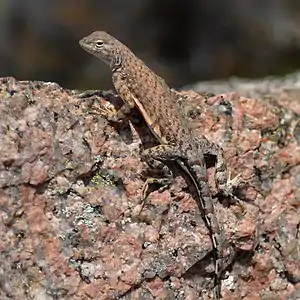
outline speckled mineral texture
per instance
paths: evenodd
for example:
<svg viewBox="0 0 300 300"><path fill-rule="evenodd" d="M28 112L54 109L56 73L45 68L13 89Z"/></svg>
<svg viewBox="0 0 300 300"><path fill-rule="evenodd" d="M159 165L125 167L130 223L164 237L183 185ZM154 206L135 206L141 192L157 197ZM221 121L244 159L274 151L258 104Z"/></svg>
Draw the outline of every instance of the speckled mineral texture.
<svg viewBox="0 0 300 300"><path fill-rule="evenodd" d="M210 299L214 272L211 239L194 200L194 189L182 172L173 166L174 182L163 191L153 190L142 209L141 190L149 172L147 165L140 158L140 150L156 142L137 113L129 122L112 125L102 117L100 111L112 107L108 100L118 107L120 100L110 92L84 99L79 98L77 91L68 91L52 83L17 81L12 78L1 78L0 83L0 210L0 299L200 299ZM217 216L225 234L227 246L224 252L226 269L223 275L222 286L223 299L300 299L300 247L299 243L300 199L300 124L299 119L300 93L288 93L283 90L268 98L246 98L234 93L201 96L193 91L182 92L186 97L186 110L197 135L204 135L224 148L231 179L240 174L241 181L234 194L240 201L219 196L213 178L214 158L208 158L208 176L214 198Z"/></svg>

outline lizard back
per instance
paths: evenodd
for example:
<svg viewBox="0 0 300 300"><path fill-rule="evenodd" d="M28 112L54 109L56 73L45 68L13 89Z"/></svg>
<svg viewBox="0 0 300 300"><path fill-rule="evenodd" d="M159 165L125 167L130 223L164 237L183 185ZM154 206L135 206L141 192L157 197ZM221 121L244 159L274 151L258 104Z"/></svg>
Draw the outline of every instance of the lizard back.
<svg viewBox="0 0 300 300"><path fill-rule="evenodd" d="M222 271L223 255L223 234L219 226L217 218L214 211L214 207L207 179L204 157L200 143L194 135L186 117L182 110L178 96L169 88L165 81L153 72L122 43L105 32L97 31L84 38L80 41L80 45L88 52L99 58L108 64L112 71L112 79L116 90L119 95L126 104L125 109L137 106L149 127L160 143L165 146L148 152L153 157L161 161L171 160L175 160L180 167L187 173L196 188L198 196L196 201L211 236L214 253L215 268L214 287L214 299L220 299L220 292L221 284L220 275Z"/></svg>
<svg viewBox="0 0 300 300"><path fill-rule="evenodd" d="M133 97L138 108L141 112L153 133L161 144L171 144L179 146L183 150L201 153L193 138L193 133L187 119L182 110L178 102L178 95L170 89L164 80L152 71L124 45L126 48L126 55L123 54L121 62L113 72L113 82L117 92L125 102L127 98Z"/></svg>
<svg viewBox="0 0 300 300"><path fill-rule="evenodd" d="M175 144L181 147L191 146L197 147L196 143L191 140L192 132L187 119L184 115L178 101L178 97L168 86L164 80L152 71L126 46L114 37L103 31L97 31L84 38L78 43L87 51L102 60L109 65L112 71L112 78L115 89L121 98L126 102L129 98L133 98L135 103L159 142L163 144Z"/></svg>

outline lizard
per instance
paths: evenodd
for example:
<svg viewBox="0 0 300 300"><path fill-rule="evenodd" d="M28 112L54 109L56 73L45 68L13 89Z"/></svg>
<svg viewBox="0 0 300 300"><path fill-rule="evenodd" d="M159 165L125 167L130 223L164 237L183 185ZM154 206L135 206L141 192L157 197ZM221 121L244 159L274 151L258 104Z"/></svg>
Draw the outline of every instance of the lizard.
<svg viewBox="0 0 300 300"><path fill-rule="evenodd" d="M215 178L218 188L226 190L228 186L226 163L221 150L218 146L210 142L204 137L200 139L195 136L181 107L183 101L166 83L162 78L157 75L124 44L109 34L103 31L96 31L78 41L80 46L89 53L100 59L110 66L114 88L124 103L118 111L107 115L108 120L116 122L121 120L127 116L133 108L137 108L146 122L150 130L160 145L142 151L142 156L150 165L164 168L166 162L175 161L187 175L197 190L197 204L205 224L209 231L212 242L214 257L214 300L221 299L221 275L223 267L223 253L224 235L220 227L216 216L207 178L204 154L211 154L217 157L215 172Z"/></svg>

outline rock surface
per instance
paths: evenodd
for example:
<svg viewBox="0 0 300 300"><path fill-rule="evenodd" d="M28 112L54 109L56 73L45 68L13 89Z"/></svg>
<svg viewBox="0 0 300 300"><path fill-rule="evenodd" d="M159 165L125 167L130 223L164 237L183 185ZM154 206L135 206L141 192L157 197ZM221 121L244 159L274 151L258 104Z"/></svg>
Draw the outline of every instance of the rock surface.
<svg viewBox="0 0 300 300"><path fill-rule="evenodd" d="M198 299L200 294L206 299L210 299L213 271L210 237L195 203L193 189L180 171L175 169L175 178L171 186L163 192L153 191L142 209L140 194L148 172L147 166L140 158L140 150L155 142L143 121L136 116L114 128L95 112L100 107L111 107L107 99L119 106L121 100L109 92L84 100L79 98L76 91L66 90L53 83L18 81L13 78L1 78L0 83L0 237L0 299ZM228 266L223 279L222 291L223 299L300 299L300 247L299 236L300 212L300 128L299 115L300 101L297 92L290 93L279 88L278 92L269 97L246 98L233 92L224 94L202 96L192 91L181 92L187 96L187 112L197 135L204 135L224 148L232 179L240 173L243 180L235 193L241 201L237 203L218 197L213 180L213 163L209 169L209 179L215 200L216 212L225 232L227 242L235 248L234 253L226 252Z"/></svg>

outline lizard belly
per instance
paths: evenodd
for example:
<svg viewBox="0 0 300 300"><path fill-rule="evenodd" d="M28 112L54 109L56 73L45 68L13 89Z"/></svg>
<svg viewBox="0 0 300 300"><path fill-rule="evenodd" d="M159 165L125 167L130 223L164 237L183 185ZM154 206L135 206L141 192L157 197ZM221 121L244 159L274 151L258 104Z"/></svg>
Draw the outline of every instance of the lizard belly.
<svg viewBox="0 0 300 300"><path fill-rule="evenodd" d="M140 101L138 101L134 96L134 101L136 105L136 106L142 115L144 119L149 127L152 133L161 144L167 144L167 142L162 136L161 130L159 126L155 120L154 122L144 108Z"/></svg>

